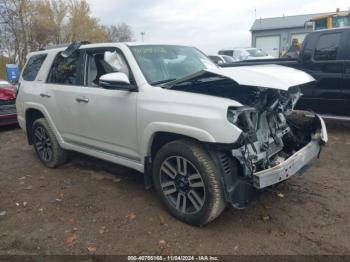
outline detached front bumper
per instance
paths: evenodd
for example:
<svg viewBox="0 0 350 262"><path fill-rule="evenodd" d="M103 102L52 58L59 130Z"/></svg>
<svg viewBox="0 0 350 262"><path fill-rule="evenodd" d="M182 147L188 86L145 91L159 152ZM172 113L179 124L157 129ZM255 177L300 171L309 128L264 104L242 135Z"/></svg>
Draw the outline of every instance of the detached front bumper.
<svg viewBox="0 0 350 262"><path fill-rule="evenodd" d="M278 183L285 180L302 171L312 164L313 161L318 158L322 146L328 141L328 137L325 124L322 118L318 116L321 125L320 131L316 134L314 134L312 139L309 143L287 159L283 162L271 168L257 172L253 174L253 184L255 188L261 189Z"/></svg>

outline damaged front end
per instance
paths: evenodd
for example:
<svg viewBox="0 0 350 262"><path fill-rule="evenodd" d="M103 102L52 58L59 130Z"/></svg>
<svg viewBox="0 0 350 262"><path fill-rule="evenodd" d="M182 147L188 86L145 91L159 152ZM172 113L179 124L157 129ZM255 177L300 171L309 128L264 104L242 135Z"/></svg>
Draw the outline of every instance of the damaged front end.
<svg viewBox="0 0 350 262"><path fill-rule="evenodd" d="M273 91L269 91L261 95L265 96L261 103L252 108L243 107L238 109L230 108L228 112L228 119L242 130L241 138L234 145L232 151L232 155L238 160L242 167L242 172L243 176L252 178L254 188L262 189L285 180L307 167L312 161L318 157L321 150L321 146L327 142L327 135L325 125L322 119L315 114L309 112L292 110L299 96L298 87L287 92Z"/></svg>
<svg viewBox="0 0 350 262"><path fill-rule="evenodd" d="M226 198L235 208L243 208L250 200L255 191L281 182L302 171L314 161L319 155L322 147L328 140L325 124L319 116L310 112L293 110L301 95L300 86L315 81L310 75L298 70L270 65L272 66L241 67L212 70L207 70L172 84L169 88L177 90L199 93L229 98L238 102L243 106L227 108L227 120L240 129L241 133L238 140L223 150L218 150L218 160L223 172L223 179L226 190Z"/></svg>

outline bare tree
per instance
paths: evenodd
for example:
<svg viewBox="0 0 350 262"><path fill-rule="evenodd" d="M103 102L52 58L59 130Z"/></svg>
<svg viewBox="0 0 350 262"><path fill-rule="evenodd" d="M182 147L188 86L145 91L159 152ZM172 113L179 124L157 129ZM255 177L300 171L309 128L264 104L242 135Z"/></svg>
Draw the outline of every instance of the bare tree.
<svg viewBox="0 0 350 262"><path fill-rule="evenodd" d="M66 15L68 8L66 1L62 0L51 0L51 7L54 15L55 31L55 38L54 44L61 44L64 38L64 30L65 20L67 19Z"/></svg>
<svg viewBox="0 0 350 262"><path fill-rule="evenodd" d="M131 28L128 24L124 23L119 23L121 24L113 25L112 25L106 28L107 34L107 41L110 42L128 42L133 41L133 33Z"/></svg>
<svg viewBox="0 0 350 262"><path fill-rule="evenodd" d="M31 13L32 13L30 0L0 0L0 18L1 30L2 34L6 36L6 38L1 40L1 44L11 58L12 61L17 61L22 66L25 61L25 57L30 50L29 45L30 41Z"/></svg>
<svg viewBox="0 0 350 262"><path fill-rule="evenodd" d="M18 63L22 68L24 64L26 56L29 52L38 50L52 44L68 43L74 41L88 41L92 42L117 41L132 41L132 31L129 25L122 23L115 26L106 27L100 24L99 20L91 15L90 8L87 0L0 0L0 54L4 54L8 57L12 63Z"/></svg>

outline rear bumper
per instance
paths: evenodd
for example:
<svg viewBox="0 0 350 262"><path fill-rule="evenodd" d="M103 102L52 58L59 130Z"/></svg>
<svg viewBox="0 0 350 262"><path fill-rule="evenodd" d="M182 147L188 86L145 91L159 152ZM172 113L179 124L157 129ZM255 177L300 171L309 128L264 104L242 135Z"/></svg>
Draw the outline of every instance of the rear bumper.
<svg viewBox="0 0 350 262"><path fill-rule="evenodd" d="M7 114L5 115L0 115L0 126L3 126L15 124L17 123L17 114Z"/></svg>
<svg viewBox="0 0 350 262"><path fill-rule="evenodd" d="M276 184L280 182L288 179L298 173L304 170L313 163L315 159L317 159L320 153L322 145L324 145L328 140L326 128L323 120L319 117L321 129L320 129L319 133L315 134L310 142L283 162L278 165L268 169L257 172L253 174L253 183L254 187L260 189Z"/></svg>

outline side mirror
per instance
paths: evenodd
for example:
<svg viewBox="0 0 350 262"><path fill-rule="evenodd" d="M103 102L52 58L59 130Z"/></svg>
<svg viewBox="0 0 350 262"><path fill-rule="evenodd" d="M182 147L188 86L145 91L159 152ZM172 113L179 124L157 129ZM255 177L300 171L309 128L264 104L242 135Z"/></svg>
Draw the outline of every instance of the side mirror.
<svg viewBox="0 0 350 262"><path fill-rule="evenodd" d="M216 63L219 65L221 65L225 63L221 60L220 60Z"/></svg>
<svg viewBox="0 0 350 262"><path fill-rule="evenodd" d="M133 91L136 89L134 85L131 85L128 77L125 73L119 72L113 72L115 73L110 73L103 75L99 78L99 85L104 88L109 89L117 89Z"/></svg>

